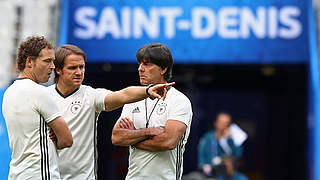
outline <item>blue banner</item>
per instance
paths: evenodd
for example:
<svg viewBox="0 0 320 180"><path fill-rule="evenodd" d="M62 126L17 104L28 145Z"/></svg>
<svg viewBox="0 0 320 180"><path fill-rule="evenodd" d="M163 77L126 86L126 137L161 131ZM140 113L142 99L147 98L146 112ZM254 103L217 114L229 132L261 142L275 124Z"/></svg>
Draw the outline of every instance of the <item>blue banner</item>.
<svg viewBox="0 0 320 180"><path fill-rule="evenodd" d="M297 0L261 0L257 1L247 0L186 0L182 1L174 0L135 0L64 0L62 8L60 41L60 45L68 43L77 45L87 53L89 62L122 62L136 63L135 56L138 49L146 43L159 42L166 44L171 50L176 63L264 63L306 63L308 58L308 48L307 1Z"/></svg>
<svg viewBox="0 0 320 180"><path fill-rule="evenodd" d="M9 166L11 158L11 151L9 145L9 140L7 132L6 124L4 118L3 119L2 109L3 95L6 89L2 88L0 88L0 100L1 104L0 111L0 163L0 179L3 180L8 178L9 170Z"/></svg>
<svg viewBox="0 0 320 180"><path fill-rule="evenodd" d="M309 76L309 91L308 122L308 180L320 180L320 120L320 75L319 62L318 45L317 41L318 37L317 32L316 13L313 8L312 0L308 0L309 16L308 15L309 25L309 37L310 35L309 41L310 51Z"/></svg>

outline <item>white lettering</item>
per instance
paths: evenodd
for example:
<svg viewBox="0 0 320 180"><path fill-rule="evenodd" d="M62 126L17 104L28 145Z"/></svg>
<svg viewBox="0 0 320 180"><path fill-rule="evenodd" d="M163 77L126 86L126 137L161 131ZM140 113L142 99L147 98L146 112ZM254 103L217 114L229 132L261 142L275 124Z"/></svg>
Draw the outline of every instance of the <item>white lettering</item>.
<svg viewBox="0 0 320 180"><path fill-rule="evenodd" d="M278 23L277 20L278 12L276 8L277 7L270 7L268 13L269 13L268 20L268 37L272 39L276 38L277 36Z"/></svg>
<svg viewBox="0 0 320 180"><path fill-rule="evenodd" d="M74 36L75 36L81 39L89 39L93 37L94 37L96 24L94 20L89 18L95 17L97 13L95 9L91 7L89 7L83 6L85 7L80 7L75 13L75 22L81 26L83 26L85 29L78 27L77 26L74 30Z"/></svg>
<svg viewBox="0 0 320 180"><path fill-rule="evenodd" d="M280 17L279 19L281 24L287 27L281 27L279 30L279 37L286 39L292 39L297 37L301 34L302 30L301 24L297 19L293 18L296 17L300 16L300 12L301 13L299 9L295 7L290 6L288 7L284 7L280 12Z"/></svg>
<svg viewBox="0 0 320 180"><path fill-rule="evenodd" d="M274 6L268 7L258 7L254 9L247 7L226 6L216 10L209 7L203 7L197 6L192 8L189 17L184 17L184 9L180 7L153 7L146 9L139 7L133 7L125 6L118 10L110 6L106 6L99 13L95 7L84 6L79 8L75 11L74 20L77 25L73 32L74 36L80 39L88 39L93 38L102 39L109 35L114 39L128 39L132 38L139 39L144 37L152 39L163 37L167 39L171 39L175 38L178 31L185 31L190 34L190 38L197 39L207 39L216 36L227 39L247 39L253 37L260 39L270 38L271 39L279 38L286 39L294 39L298 37L302 34L303 28L302 24L299 19L301 15L301 11L298 7L292 6L286 6L279 8Z"/></svg>
<svg viewBox="0 0 320 180"><path fill-rule="evenodd" d="M159 13L157 9L155 8L151 8L149 12L150 16L150 18L149 20L143 9L138 7L135 7L134 9L133 30L133 34L135 39L141 38L143 34L143 30L145 30L145 31L150 38L157 38L159 35Z"/></svg>
<svg viewBox="0 0 320 180"><path fill-rule="evenodd" d="M120 28L119 23L117 18L116 13L114 9L110 7L105 7L102 12L101 19L100 17L99 25L97 29L96 36L99 40L100 39L104 38L107 33L109 33L116 39L120 38Z"/></svg>
<svg viewBox="0 0 320 180"><path fill-rule="evenodd" d="M126 39L130 38L131 34L130 35L131 23L130 19L131 15L131 11L129 7L124 7L121 11L121 16L122 30L121 34L122 32L122 36L125 40Z"/></svg>
<svg viewBox="0 0 320 180"><path fill-rule="evenodd" d="M236 29L238 24L239 14L239 9L236 7L224 7L219 11L218 32L221 37L226 38L238 38L239 36L238 30Z"/></svg>
<svg viewBox="0 0 320 180"><path fill-rule="evenodd" d="M176 32L175 29L175 21L178 16L182 15L183 11L181 8L172 8L166 7L168 8L161 8L160 14L164 17L164 21L165 37L169 39L173 38L174 37Z"/></svg>
<svg viewBox="0 0 320 180"><path fill-rule="evenodd" d="M216 28L215 24L216 24L214 12L209 8L205 7L194 7L192 11L192 27L191 31L192 37L202 39L206 38L210 38L215 32L215 28ZM202 19L203 20L206 20L206 26L204 27L202 27L203 23Z"/></svg>
<svg viewBox="0 0 320 180"><path fill-rule="evenodd" d="M250 28L256 37L261 39L266 37L266 9L262 7L259 7L257 10L257 15L256 19L255 17L250 9L246 7L244 7L241 12L241 20L243 21L240 21L240 33L242 38L249 38L250 36Z"/></svg>

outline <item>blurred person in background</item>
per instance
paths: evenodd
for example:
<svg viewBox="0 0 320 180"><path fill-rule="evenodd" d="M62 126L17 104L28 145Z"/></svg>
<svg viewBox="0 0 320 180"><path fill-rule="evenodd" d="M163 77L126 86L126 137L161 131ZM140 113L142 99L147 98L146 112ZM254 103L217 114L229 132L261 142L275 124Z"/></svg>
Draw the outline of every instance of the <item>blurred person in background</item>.
<svg viewBox="0 0 320 180"><path fill-rule="evenodd" d="M67 123L74 138L74 143L71 148L58 151L59 157L59 166L62 179L69 180L92 180L97 179L96 171L97 165L96 137L97 133L96 126L99 115L101 111L110 111L121 107L125 104L145 99L149 96L156 98L166 97L166 88L175 83L165 84L161 84L152 87L138 86L129 87L115 92L102 88L96 89L86 85L81 85L84 79L86 58L86 54L79 48L73 45L64 45L56 50L55 57L55 85L48 87L61 112ZM54 136L50 137L55 140ZM150 134L154 133L150 130Z"/></svg>
<svg viewBox="0 0 320 180"><path fill-rule="evenodd" d="M60 179L58 164L58 158L56 148L61 149L72 146L73 140L72 135L64 119L62 118L57 105L54 101L46 87L38 84L47 82L54 67L54 50L52 45L48 40L43 37L30 37L25 41L21 43L18 52L17 62L20 73L18 77L6 91L3 100L3 114L6 122L9 138L10 147L12 151L12 159L10 163L10 170L8 179L26 179L43 180L50 179L55 180ZM56 137L55 145L49 138L48 127Z"/></svg>
<svg viewBox="0 0 320 180"><path fill-rule="evenodd" d="M162 179L171 180L173 179L180 180L183 172L183 155L189 134L192 118L192 109L190 100L182 93L173 87L169 87L165 100L159 99L149 98L135 103L127 104L123 107L122 114L113 128L112 137L112 144L120 146L129 146L129 165L126 180L135 179ZM161 83L167 83L171 78L173 62L171 53L167 47L160 43L151 43L140 48L136 55L139 66L138 70L141 84L151 86ZM149 135L146 133L153 128L159 128L159 134Z"/></svg>
<svg viewBox="0 0 320 180"><path fill-rule="evenodd" d="M198 166L204 174L208 177L214 177L218 180L247 180L247 177L241 173L237 171L236 163L238 158L242 157L242 145L236 145L234 140L231 136L230 126L232 122L232 118L230 114L226 112L222 112L217 115L216 119L213 123L214 129L206 133L200 140L198 148Z"/></svg>

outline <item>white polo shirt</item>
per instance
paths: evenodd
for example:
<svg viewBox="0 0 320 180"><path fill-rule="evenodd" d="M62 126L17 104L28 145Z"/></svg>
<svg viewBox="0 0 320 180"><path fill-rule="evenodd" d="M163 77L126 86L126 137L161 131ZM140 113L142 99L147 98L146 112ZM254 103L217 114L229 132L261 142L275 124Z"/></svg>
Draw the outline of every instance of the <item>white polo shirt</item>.
<svg viewBox="0 0 320 180"><path fill-rule="evenodd" d="M8 88L4 94L3 101L3 114L6 122L9 138L10 147L12 151L12 159L10 163L10 170L8 179L17 180L25 180L29 179L36 180L55 180L60 179L58 164L58 159L56 149L54 144L50 139L48 135L48 130L49 126L47 124L59 116L60 114L57 106L46 87L40 85L29 79L18 79Z"/></svg>
<svg viewBox="0 0 320 180"><path fill-rule="evenodd" d="M192 118L192 109L190 100L183 94L171 86L164 101L161 99L157 99L151 100L150 98L138 102L125 105L120 118L129 117L133 122L136 129L145 128L148 120L150 116L148 127L156 127L165 126L167 120L175 120L180 121L187 125L186 131L177 146L177 147L172 150L168 150L155 152L152 152L130 147L129 154L129 162L128 173L125 180L142 180L146 179L159 180L180 180L182 175L183 167L183 155L186 143L189 135ZM145 117L147 113L148 118Z"/></svg>
<svg viewBox="0 0 320 180"><path fill-rule="evenodd" d="M57 102L59 109L67 123L70 130L73 136L73 144L71 148L62 149L58 151L59 157L59 166L61 175L61 179L70 180L92 180L96 179L96 172L97 166L96 162L97 158L96 149L96 138L97 132L96 127L98 116L105 108L104 99L111 91L104 89L95 89L89 86L82 85L74 92L65 98L57 89L55 85L48 87L55 101Z"/></svg>

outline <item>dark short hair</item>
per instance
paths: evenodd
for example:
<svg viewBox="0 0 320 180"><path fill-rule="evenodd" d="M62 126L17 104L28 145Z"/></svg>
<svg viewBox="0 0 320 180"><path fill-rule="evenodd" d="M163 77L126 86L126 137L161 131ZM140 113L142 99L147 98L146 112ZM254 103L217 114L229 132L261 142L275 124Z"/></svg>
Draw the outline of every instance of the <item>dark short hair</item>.
<svg viewBox="0 0 320 180"><path fill-rule="evenodd" d="M54 63L55 67L55 75L54 82L57 83L59 79L59 75L57 74L56 69L58 69L62 70L64 66L66 57L72 54L80 55L83 56L85 63L86 61L86 54L78 47L74 45L68 44L66 44L57 49L55 53L55 59Z"/></svg>
<svg viewBox="0 0 320 180"><path fill-rule="evenodd" d="M136 55L136 56L138 63L140 63L145 61L150 62L155 64L163 69L167 68L167 70L164 75L165 80L168 81L171 79L172 75L173 60L172 55L168 47L160 43L152 43L145 45L139 49Z"/></svg>
<svg viewBox="0 0 320 180"><path fill-rule="evenodd" d="M224 111L219 111L216 115L216 117L214 121L216 121L220 115L226 115L230 117L230 118L232 122L232 116L230 112L228 111L222 110Z"/></svg>
<svg viewBox="0 0 320 180"><path fill-rule="evenodd" d="M18 69L21 73L25 68L26 64L26 59L29 57L33 60L37 59L40 55L41 50L45 48L53 49L53 47L52 43L48 41L45 37L41 36L30 36L32 37L28 37L23 43L22 41L18 49L17 61Z"/></svg>

